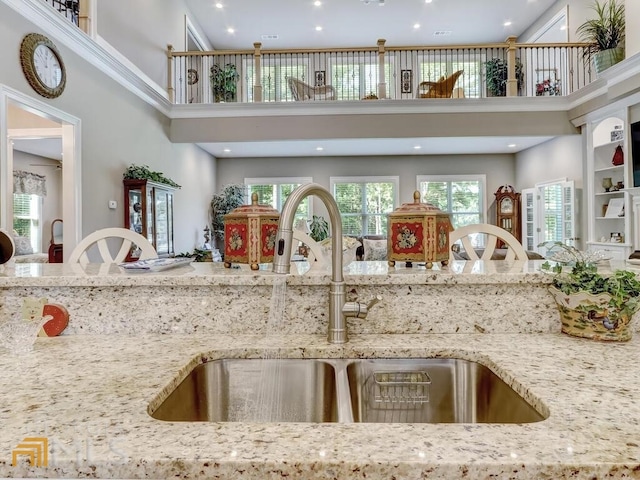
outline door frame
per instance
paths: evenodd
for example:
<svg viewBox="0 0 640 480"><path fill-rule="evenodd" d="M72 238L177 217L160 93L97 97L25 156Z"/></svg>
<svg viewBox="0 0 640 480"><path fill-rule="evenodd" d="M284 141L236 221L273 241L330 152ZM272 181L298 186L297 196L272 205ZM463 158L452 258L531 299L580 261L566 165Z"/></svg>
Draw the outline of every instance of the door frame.
<svg viewBox="0 0 640 480"><path fill-rule="evenodd" d="M81 196L82 192L81 161L81 123L80 119L42 101L0 83L0 136L3 146L0 150L0 227L8 231L13 230L13 147L9 137L8 118L9 104L61 124L63 161L62 176L62 207L63 229L64 261L80 240L82 229L82 221Z"/></svg>

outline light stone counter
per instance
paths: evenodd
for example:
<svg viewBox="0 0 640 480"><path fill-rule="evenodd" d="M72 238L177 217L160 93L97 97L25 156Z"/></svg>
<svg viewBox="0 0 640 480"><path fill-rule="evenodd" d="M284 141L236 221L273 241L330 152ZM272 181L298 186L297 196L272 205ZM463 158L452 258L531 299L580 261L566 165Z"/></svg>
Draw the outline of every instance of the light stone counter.
<svg viewBox="0 0 640 480"><path fill-rule="evenodd" d="M0 352L0 425L0 477L199 478L242 479L448 479L576 479L637 478L640 474L640 386L638 368L640 361L640 338L621 344L596 343L559 334L355 335L346 346L332 346L316 335L233 336L204 334L182 335L76 335L37 340L34 352L17 359ZM458 424L177 423L156 421L147 414L147 407L165 387L175 385L191 366L205 358L232 357L258 357L276 352L285 357L329 358L334 357L458 357L479 361L494 370L539 409L550 413L545 421L520 425ZM49 467L29 467L23 456L17 466L11 466L11 450L26 437L46 437L49 442Z"/></svg>
<svg viewBox="0 0 640 480"><path fill-rule="evenodd" d="M65 305L73 320L64 334L161 333L215 333L236 334L265 332L265 318L269 311L274 283L286 281L287 297L286 317L279 328L282 334L326 334L330 275L326 270L283 276L267 270L254 272L245 265L238 269L225 269L220 263L193 263L188 266L153 273L127 272L118 266L90 265L86 270L77 265L19 265L0 274L0 315L18 311L25 296L47 298L49 302ZM366 301L380 294L384 300L373 308L367 319L350 320L350 331L356 334L417 333L546 333L559 331L556 308L547 288L551 276L539 271L539 264L534 262L456 262L445 269L389 268L385 262L353 262L344 270L349 300ZM292 268L304 270L306 263L294 263Z"/></svg>

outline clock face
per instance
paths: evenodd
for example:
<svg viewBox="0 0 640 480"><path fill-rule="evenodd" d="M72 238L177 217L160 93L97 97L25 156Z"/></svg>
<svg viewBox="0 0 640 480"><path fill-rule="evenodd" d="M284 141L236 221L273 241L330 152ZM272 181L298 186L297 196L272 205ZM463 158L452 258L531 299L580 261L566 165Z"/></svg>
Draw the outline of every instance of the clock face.
<svg viewBox="0 0 640 480"><path fill-rule="evenodd" d="M500 212L503 214L509 214L513 213L513 203L511 198L507 197L503 198L500 204Z"/></svg>
<svg viewBox="0 0 640 480"><path fill-rule="evenodd" d="M55 98L63 93L66 83L66 73L64 64L61 56L53 42L43 35L35 33L32 33L25 36L20 47L20 56L22 69L28 82L37 93L47 98Z"/></svg>
<svg viewBox="0 0 640 480"><path fill-rule="evenodd" d="M39 44L35 49L33 59L34 67L36 74L42 83L48 88L53 89L59 86L62 80L62 68L60 64L61 63L54 51L49 47L43 44Z"/></svg>

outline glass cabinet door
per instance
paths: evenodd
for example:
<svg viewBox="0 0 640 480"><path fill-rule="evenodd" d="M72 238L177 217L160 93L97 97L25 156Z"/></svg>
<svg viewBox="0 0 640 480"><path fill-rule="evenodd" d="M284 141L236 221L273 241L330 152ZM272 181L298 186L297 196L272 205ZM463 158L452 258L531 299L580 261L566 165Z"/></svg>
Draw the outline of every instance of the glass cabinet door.
<svg viewBox="0 0 640 480"><path fill-rule="evenodd" d="M142 194L140 189L133 189L128 191L129 199L129 228L137 233L141 234L143 233L142 198Z"/></svg>
<svg viewBox="0 0 640 480"><path fill-rule="evenodd" d="M170 253L169 249L168 234L169 230L168 221L168 216L167 193L161 190L155 189L155 196L156 220L155 240L155 244L158 255L166 255Z"/></svg>

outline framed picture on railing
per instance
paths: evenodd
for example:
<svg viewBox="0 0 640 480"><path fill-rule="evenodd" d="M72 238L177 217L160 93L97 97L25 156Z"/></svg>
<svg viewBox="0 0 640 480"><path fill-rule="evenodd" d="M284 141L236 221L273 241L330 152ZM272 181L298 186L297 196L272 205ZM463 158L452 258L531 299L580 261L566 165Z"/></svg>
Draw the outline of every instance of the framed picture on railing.
<svg viewBox="0 0 640 480"><path fill-rule="evenodd" d="M325 86L326 79L325 74L326 76L326 71L315 71L315 86Z"/></svg>
<svg viewBox="0 0 640 480"><path fill-rule="evenodd" d="M556 96L561 95L560 81L557 77L557 69L553 68L547 69L536 69L536 83L535 92L536 96Z"/></svg>
<svg viewBox="0 0 640 480"><path fill-rule="evenodd" d="M412 70L408 69L409 70L401 70L401 93L412 93Z"/></svg>

